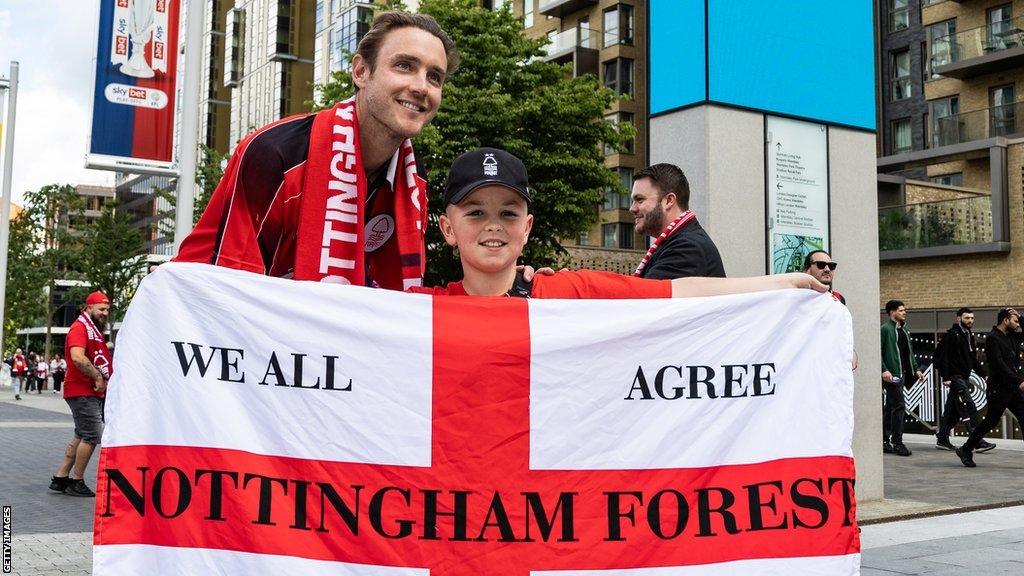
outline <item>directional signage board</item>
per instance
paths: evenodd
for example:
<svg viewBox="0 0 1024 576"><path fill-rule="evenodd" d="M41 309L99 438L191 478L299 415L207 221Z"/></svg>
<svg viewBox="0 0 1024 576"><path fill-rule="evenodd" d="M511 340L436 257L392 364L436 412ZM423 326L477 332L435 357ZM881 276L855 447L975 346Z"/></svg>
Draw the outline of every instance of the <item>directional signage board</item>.
<svg viewBox="0 0 1024 576"><path fill-rule="evenodd" d="M805 256L812 251L820 249L830 250L829 223L828 136L827 125L766 115L765 126L766 131L767 245L768 271L775 274L800 270Z"/></svg>

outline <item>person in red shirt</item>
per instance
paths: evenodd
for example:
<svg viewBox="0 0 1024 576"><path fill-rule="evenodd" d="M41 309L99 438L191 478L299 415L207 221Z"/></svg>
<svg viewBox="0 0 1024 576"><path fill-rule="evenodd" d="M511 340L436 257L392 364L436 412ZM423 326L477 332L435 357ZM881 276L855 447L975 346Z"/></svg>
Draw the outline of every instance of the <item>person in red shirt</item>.
<svg viewBox="0 0 1024 576"><path fill-rule="evenodd" d="M12 385L15 396L15 400L21 400L20 392L25 382L26 376L28 372L28 362L23 353L22 348L17 348L14 354L5 361L11 368Z"/></svg>
<svg viewBox="0 0 1024 576"><path fill-rule="evenodd" d="M52 477L49 489L74 496L91 497L96 495L84 482L84 473L96 447L100 442L103 429L103 402L107 385L112 373L111 355L104 336L109 309L109 300L104 293L97 291L87 296L85 308L72 325L67 336L65 346L65 356L72 361L68 363L63 389L63 395L71 410L75 425L74 436L67 446L59 464L56 475Z"/></svg>
<svg viewBox="0 0 1024 576"><path fill-rule="evenodd" d="M521 160L506 151L493 148L480 148L463 154L453 163L445 188L445 212L438 221L447 244L457 248L464 273L463 280L434 288L411 288L412 292L440 295L523 296L538 298L656 298L718 295L788 288L811 288L823 293L828 288L807 274L800 273L744 278L721 278L693 277L668 280L653 280L596 271L562 271L549 275L537 274L529 284L517 275L516 264L528 239L534 218L528 211L531 196L526 169Z"/></svg>
<svg viewBox="0 0 1024 576"><path fill-rule="evenodd" d="M410 139L419 134L438 112L446 79L458 68L459 54L454 42L430 15L386 11L377 16L352 57L352 79L356 95L324 111L284 119L259 129L238 144L208 205L192 233L183 242L175 260L206 263L287 278L383 287L398 290L420 284L425 264L424 232L427 224L426 181L420 176Z"/></svg>

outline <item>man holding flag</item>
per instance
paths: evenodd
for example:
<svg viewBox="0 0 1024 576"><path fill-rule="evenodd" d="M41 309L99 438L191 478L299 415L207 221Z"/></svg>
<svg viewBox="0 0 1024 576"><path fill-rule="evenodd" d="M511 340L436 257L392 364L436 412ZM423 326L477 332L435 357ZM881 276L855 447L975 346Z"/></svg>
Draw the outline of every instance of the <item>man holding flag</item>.
<svg viewBox="0 0 1024 576"><path fill-rule="evenodd" d="M239 143L207 208L196 227L181 245L177 261L209 263L279 277L401 289L421 284L425 263L424 235L427 219L426 181L418 175L411 140L436 116L446 78L458 68L459 54L454 42L430 15L388 12L379 15L368 33L361 40L351 62L355 96L316 114L289 117L260 129Z"/></svg>

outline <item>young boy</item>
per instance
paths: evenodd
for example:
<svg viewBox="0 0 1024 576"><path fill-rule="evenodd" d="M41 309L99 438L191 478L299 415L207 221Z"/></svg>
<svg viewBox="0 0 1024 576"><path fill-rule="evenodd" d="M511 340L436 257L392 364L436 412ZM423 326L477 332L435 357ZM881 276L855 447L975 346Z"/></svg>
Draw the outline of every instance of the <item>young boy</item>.
<svg viewBox="0 0 1024 576"><path fill-rule="evenodd" d="M537 274L529 286L517 281L516 263L528 239L534 218L527 209L531 198L525 166L518 158L501 149L481 148L463 154L452 165L444 193L445 213L440 217L439 225L447 243L458 250L464 273L462 281L449 283L446 287L413 288L409 291L439 295L505 296L512 295L539 298L657 298L707 296L792 288L808 288L824 293L828 288L807 274L801 273L743 278L685 278L670 280L651 280L599 271L562 271L549 275Z"/></svg>

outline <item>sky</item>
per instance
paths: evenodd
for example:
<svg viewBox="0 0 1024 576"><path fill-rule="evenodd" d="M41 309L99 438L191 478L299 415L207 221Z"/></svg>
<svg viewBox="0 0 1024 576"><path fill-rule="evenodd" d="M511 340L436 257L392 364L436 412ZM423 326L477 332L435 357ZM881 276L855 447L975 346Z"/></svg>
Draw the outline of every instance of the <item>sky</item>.
<svg viewBox="0 0 1024 576"><path fill-rule="evenodd" d="M8 77L11 59L20 63L12 186L12 200L20 205L23 192L53 183L114 185L113 172L84 169L91 121L91 102L99 0L0 0L0 76Z"/></svg>

